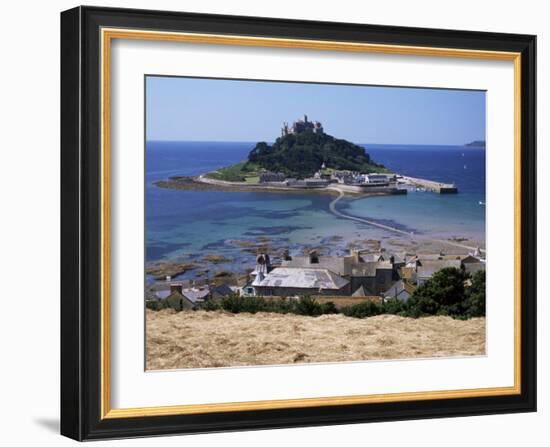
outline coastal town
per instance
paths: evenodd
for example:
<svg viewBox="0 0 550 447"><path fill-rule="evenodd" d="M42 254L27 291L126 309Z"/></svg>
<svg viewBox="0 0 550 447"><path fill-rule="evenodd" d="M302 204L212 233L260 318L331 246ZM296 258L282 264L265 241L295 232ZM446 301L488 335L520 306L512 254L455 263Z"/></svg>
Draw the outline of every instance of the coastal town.
<svg viewBox="0 0 550 447"><path fill-rule="evenodd" d="M155 302L166 300L166 306L179 310L189 310L199 307L208 300L217 300L230 295L262 297L266 299L311 297L322 300L331 299L337 307L341 304L357 303L368 300L379 302L390 299L395 299L406 302L418 287L430 280L436 272L446 268L454 268L471 275L485 270L486 260L480 249L468 254L424 253L392 252L381 249L374 251L351 249L347 256L322 256L314 249L304 256L291 256L286 251L278 264L272 263L269 251L258 252L255 266L239 280L234 277L225 277L209 279L178 281L168 277L149 287L145 298L153 308Z"/></svg>
<svg viewBox="0 0 550 447"><path fill-rule="evenodd" d="M176 277L193 267L186 264L172 270L170 262L153 265L148 272L155 273L156 281L146 288L146 300L150 308L169 307L179 310L197 309L206 302L230 296L261 297L266 299L311 297L321 300L330 299L337 306L370 300L377 302L394 299L406 302L418 287L430 280L435 273L446 268L455 268L469 275L485 270L485 251L479 247L466 246L457 241L434 240L445 245L461 249L448 253L444 250L434 253L389 250L379 241L371 241L369 248L351 247L346 256L328 255L313 249L299 255L291 255L288 250L280 247L266 247L264 243L255 247L256 264L248 266L245 274L239 275L235 272L219 273L213 277L180 280ZM336 209L336 204L343 196L405 194L412 189L446 194L459 192L455 185L414 178L390 172L384 167L373 162L363 149L344 140L339 140L361 160L363 170L338 169L330 164L335 151L330 152L311 176L312 165L300 172L301 176L291 176L281 171L267 169L259 164L260 159L274 150L262 142L252 150L246 163L199 175L195 178L173 177L166 182L158 182L156 186L180 189L201 187L241 191L329 191L339 196L330 203L329 211L341 218L353 220L409 237L415 234L375 221L348 215ZM291 125L284 121L281 130L281 136L274 145L295 144L295 138L312 138L332 147L336 140L326 134L322 122L309 120L305 115ZM215 260L218 255L214 254L209 257ZM343 165L341 160L333 164Z"/></svg>

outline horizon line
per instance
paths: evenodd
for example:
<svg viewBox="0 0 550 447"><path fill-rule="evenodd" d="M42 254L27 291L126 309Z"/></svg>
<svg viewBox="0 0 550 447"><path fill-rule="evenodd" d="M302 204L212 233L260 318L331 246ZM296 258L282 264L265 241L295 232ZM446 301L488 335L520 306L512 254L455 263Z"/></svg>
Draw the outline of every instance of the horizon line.
<svg viewBox="0 0 550 447"><path fill-rule="evenodd" d="M449 146L460 147L481 148L485 148L486 144L486 140L484 139L475 139L462 144L440 143L376 143L372 142L364 143L353 143L359 145L365 145L396 146L400 145L407 146ZM256 144L260 142L273 143L275 141L261 140L252 140L248 141L244 140L199 140L177 139L146 139L146 143L153 142L171 142L175 143L179 142L182 143L186 142L191 143L247 143ZM467 145L477 141L483 141L485 144L482 146L467 146Z"/></svg>

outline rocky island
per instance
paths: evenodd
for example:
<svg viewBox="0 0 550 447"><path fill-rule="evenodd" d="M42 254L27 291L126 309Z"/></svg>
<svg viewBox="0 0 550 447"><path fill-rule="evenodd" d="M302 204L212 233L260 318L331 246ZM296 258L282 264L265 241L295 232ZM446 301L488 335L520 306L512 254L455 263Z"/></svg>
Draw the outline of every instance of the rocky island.
<svg viewBox="0 0 550 447"><path fill-rule="evenodd" d="M281 136L271 145L265 142L258 142L248 155L245 161L194 177L177 176L155 183L159 187L179 189L250 191L302 191L306 190L331 193L372 194L406 194L406 189L398 186L401 177L391 172L384 166L373 161L363 147L343 139L339 139L324 132L323 126L317 121L309 121L306 114L304 118L294 122L292 126L284 122L281 132Z"/></svg>
<svg viewBox="0 0 550 447"><path fill-rule="evenodd" d="M324 132L319 122L310 122L305 115L303 120L296 121L290 129L285 122L281 135L271 146L264 142L260 142L250 151L247 161L218 171L207 176L228 181L242 181L256 177L265 172L281 174L286 178L305 179L312 177L321 170L320 175L324 176L335 171L344 171L355 172L359 174L380 173L390 173L384 166L373 162L363 147L343 139L338 139Z"/></svg>

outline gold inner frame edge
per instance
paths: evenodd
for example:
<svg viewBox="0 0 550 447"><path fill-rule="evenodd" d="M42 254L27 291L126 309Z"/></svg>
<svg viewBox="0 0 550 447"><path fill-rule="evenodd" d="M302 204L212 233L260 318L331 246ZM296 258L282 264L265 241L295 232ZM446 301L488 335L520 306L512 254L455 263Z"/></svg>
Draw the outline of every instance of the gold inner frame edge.
<svg viewBox="0 0 550 447"><path fill-rule="evenodd" d="M445 48L313 40L174 32L150 31L132 29L102 28L100 32L101 94L101 269L101 369L100 373L101 395L101 419L159 416L276 409L304 408L360 404L512 395L521 394L521 195L521 53ZM112 39L146 40L173 42L302 49L404 55L514 61L514 281L514 385L509 387L480 388L468 389L345 396L333 396L313 398L272 400L131 408L111 408L110 363L110 168L110 76L111 64L110 51Z"/></svg>

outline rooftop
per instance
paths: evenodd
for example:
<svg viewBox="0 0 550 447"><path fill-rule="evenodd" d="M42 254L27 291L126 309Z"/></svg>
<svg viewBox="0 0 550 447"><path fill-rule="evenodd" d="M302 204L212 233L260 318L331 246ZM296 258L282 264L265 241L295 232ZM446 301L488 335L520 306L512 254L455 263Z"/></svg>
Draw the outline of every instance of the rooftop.
<svg viewBox="0 0 550 447"><path fill-rule="evenodd" d="M310 256L293 256L291 260L286 260L282 262L282 267L305 268L305 267L312 268L327 269L340 275L345 275L349 274L351 261L350 262L350 257L344 256L319 256L314 257L317 262L311 262Z"/></svg>
<svg viewBox="0 0 550 447"><path fill-rule="evenodd" d="M481 262L474 263L472 262L470 263L465 263L464 266L466 272L472 275L473 275L479 271L483 271L487 268L486 267L485 263Z"/></svg>
<svg viewBox="0 0 550 447"><path fill-rule="evenodd" d="M351 276L372 277L376 276L376 270L392 270L392 264L388 261L375 261L371 262L358 263L354 265L351 270Z"/></svg>
<svg viewBox="0 0 550 447"><path fill-rule="evenodd" d="M183 289L182 294L188 299L192 302L194 303L205 298L209 295L210 291L208 287L203 287L205 288L195 288Z"/></svg>
<svg viewBox="0 0 550 447"><path fill-rule="evenodd" d="M323 268L311 268L279 267L267 274L258 284L261 287L282 287L293 288L316 289L331 289L338 290L350 283L346 279L342 278L330 270Z"/></svg>
<svg viewBox="0 0 550 447"><path fill-rule="evenodd" d="M433 276L436 272L442 269L451 267L455 268L460 269L462 264L460 259L455 259L453 260L420 260L421 264L417 270L417 274L418 278L429 278Z"/></svg>
<svg viewBox="0 0 550 447"><path fill-rule="evenodd" d="M409 296L415 291L415 287L402 280L397 280L383 295L388 298L399 297L402 295Z"/></svg>

